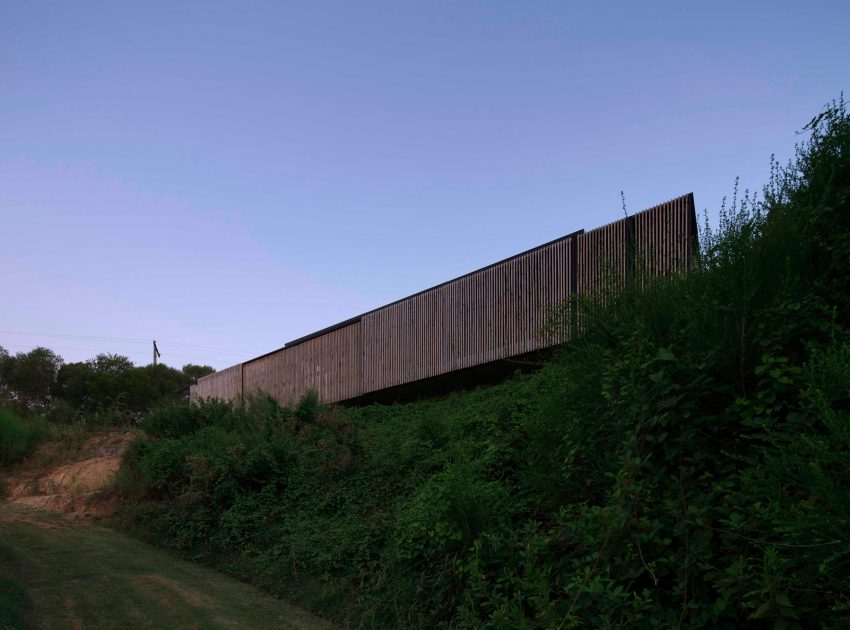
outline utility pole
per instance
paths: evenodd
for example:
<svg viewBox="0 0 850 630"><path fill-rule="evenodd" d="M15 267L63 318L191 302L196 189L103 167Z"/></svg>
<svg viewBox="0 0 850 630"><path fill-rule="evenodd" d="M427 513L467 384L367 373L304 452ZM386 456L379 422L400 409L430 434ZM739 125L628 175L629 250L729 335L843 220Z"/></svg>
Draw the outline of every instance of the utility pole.
<svg viewBox="0 0 850 630"><path fill-rule="evenodd" d="M155 339L154 341L153 339L153 362L154 368L157 364L157 360L159 356L160 358L160 353L158 350Z"/></svg>

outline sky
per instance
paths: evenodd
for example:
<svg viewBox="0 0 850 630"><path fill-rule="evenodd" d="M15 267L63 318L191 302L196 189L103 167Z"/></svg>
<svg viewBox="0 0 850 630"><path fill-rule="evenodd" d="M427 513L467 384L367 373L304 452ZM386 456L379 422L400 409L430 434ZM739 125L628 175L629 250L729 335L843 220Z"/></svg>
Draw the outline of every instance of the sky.
<svg viewBox="0 0 850 630"><path fill-rule="evenodd" d="M712 219L739 176L741 189L760 190L767 180L772 153L782 162L792 156L803 126L850 85L850 2L579 3L575 2L6 2L0 3L0 344L13 354L42 344L72 363L106 352L126 355L138 365L149 364L154 338L167 365L208 364L219 369L280 347L288 341L582 228L590 229L622 217L621 190L630 214L692 191L699 211Z"/></svg>

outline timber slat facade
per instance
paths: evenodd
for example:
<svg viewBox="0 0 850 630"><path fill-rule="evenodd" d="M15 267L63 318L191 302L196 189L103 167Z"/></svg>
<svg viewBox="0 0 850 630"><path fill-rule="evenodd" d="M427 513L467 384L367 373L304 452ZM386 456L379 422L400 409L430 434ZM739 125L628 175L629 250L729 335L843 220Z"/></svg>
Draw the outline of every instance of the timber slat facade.
<svg viewBox="0 0 850 630"><path fill-rule="evenodd" d="M696 245L696 219L692 193L596 229L574 233L294 341L280 349L199 379L192 389L192 398L217 398L229 400L260 391L271 395L284 404L293 404L306 390L316 390L322 402L336 402L542 349L567 340L548 337L542 332L550 312L574 293L603 293L607 284L621 280L637 269L651 275L685 272L692 261Z"/></svg>

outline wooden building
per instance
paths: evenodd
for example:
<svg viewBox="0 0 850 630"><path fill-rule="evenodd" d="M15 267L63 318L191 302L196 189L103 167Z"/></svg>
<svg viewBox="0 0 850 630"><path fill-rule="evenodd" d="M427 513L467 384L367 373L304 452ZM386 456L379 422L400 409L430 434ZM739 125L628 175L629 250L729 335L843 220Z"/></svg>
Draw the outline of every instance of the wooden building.
<svg viewBox="0 0 850 630"><path fill-rule="evenodd" d="M197 380L191 398L237 399L251 393L266 392L285 404L293 404L306 390L316 390L322 402L337 402L547 348L567 339L543 335L544 323L554 307L564 302L571 294L605 290L605 285L640 269L653 275L685 272L692 261L697 243L693 194L688 194L596 229L576 232L291 342L280 349Z"/></svg>

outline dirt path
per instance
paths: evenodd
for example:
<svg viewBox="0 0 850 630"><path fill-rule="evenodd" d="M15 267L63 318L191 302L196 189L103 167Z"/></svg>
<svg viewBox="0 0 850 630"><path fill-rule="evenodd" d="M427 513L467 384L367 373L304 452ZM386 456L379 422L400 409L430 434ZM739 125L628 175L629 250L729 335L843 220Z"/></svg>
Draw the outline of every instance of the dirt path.
<svg viewBox="0 0 850 630"><path fill-rule="evenodd" d="M331 629L332 625L299 608L261 593L252 587L200 566L173 558L162 551L103 527L74 522L62 516L7 503L0 504L0 575L9 576L27 591L24 612L25 627L52 629L110 629L132 630L139 628L197 629L232 628Z"/></svg>

